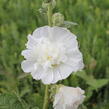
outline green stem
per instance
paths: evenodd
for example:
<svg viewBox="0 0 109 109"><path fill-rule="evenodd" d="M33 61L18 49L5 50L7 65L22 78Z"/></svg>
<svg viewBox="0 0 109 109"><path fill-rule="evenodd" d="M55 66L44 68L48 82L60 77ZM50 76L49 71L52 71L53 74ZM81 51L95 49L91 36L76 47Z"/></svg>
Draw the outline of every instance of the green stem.
<svg viewBox="0 0 109 109"><path fill-rule="evenodd" d="M45 95L44 100L43 109L48 109L49 98L49 94L48 89L49 91L49 86L47 84L45 87ZM52 6L51 1L48 5L48 9L47 13L48 19L48 25L51 26L52 26Z"/></svg>
<svg viewBox="0 0 109 109"><path fill-rule="evenodd" d="M50 2L48 5L48 10L47 14L48 18L48 25L51 26L52 26L52 4Z"/></svg>
<svg viewBox="0 0 109 109"><path fill-rule="evenodd" d="M47 109L48 107L48 101L49 95L48 91L49 87L50 86L46 85L45 90L45 95L44 100L43 109Z"/></svg>

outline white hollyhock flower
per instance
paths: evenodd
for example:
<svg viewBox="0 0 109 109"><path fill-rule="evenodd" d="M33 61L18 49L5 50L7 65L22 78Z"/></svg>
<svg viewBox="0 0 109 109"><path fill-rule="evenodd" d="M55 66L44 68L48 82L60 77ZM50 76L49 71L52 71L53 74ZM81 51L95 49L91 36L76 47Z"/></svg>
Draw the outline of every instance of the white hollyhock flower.
<svg viewBox="0 0 109 109"><path fill-rule="evenodd" d="M32 35L28 35L28 41L26 45L27 49L22 51L22 55L23 55L25 59L21 64L23 71L27 73L31 73L32 77L37 80L43 80L41 81L45 84L55 83L59 80L65 79L66 78L73 72L75 72L82 69L84 65L82 55L78 48L78 44L76 38L76 36L70 32L70 31L65 28L58 27L54 27L44 26L45 27L41 27L35 30Z"/></svg>
<svg viewBox="0 0 109 109"><path fill-rule="evenodd" d="M54 109L77 109L78 108L80 104L82 104L83 101L85 97L83 94L84 94L84 90L83 90L78 87L76 88L64 86L61 86L56 95L55 96L54 102L53 105Z"/></svg>

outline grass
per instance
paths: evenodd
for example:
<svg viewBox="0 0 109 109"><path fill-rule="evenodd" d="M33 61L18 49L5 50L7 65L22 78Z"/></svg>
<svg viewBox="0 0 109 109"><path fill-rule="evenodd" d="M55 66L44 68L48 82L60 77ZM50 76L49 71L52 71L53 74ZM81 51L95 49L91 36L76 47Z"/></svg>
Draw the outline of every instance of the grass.
<svg viewBox="0 0 109 109"><path fill-rule="evenodd" d="M10 106L5 108L6 109L36 109L41 108L43 100L44 86L38 81L33 80L30 75L25 75L21 69L20 63L24 59L21 55L21 51L25 48L25 43L27 39L27 34L31 33L35 29L40 26L47 25L47 20L45 15L41 15L38 10L41 6L42 1L40 0L0 0L0 94L1 92L0 98L0 109L4 109L4 105L9 101L9 95L11 100ZM77 22L79 26L73 26L69 29L78 36L79 45L84 57L85 67L83 73L79 72L76 76L71 76L66 80L59 82L66 85L75 86L79 86L86 90L86 94L87 96L83 106L80 108L87 109L108 109L109 105L109 48L109 0L57 0L57 5L53 12L60 12L64 15L66 20L71 21ZM15 100L19 105L15 107L11 108L11 106ZM3 100L2 96L4 96L4 103Z"/></svg>

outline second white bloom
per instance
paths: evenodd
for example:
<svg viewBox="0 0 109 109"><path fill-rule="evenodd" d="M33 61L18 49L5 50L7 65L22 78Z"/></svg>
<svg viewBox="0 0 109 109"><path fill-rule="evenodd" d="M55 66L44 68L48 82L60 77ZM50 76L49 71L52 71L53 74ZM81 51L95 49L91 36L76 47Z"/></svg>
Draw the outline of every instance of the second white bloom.
<svg viewBox="0 0 109 109"><path fill-rule="evenodd" d="M85 97L84 94L84 90L80 89L79 87L75 88L73 87L61 86L57 93L56 93L53 105L54 109L77 109L78 108L80 104L82 104L83 101Z"/></svg>
<svg viewBox="0 0 109 109"><path fill-rule="evenodd" d="M25 59L22 63L21 65L24 72L31 73L34 79L39 80L43 80L41 81L45 84L55 83L59 80L65 79L66 78L73 72L75 72L82 69L84 65L82 55L78 48L78 44L76 38L77 37L68 30L64 28L59 27L55 27L43 26L45 27L41 27L35 30L32 35L28 35L28 41L26 45L27 49L22 51L22 55L23 55Z"/></svg>

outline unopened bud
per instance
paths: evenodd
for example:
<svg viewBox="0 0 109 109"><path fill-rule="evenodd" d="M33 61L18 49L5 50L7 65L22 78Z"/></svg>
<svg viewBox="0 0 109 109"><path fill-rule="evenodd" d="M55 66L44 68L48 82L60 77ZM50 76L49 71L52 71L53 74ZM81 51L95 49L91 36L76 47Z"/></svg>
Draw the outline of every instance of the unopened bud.
<svg viewBox="0 0 109 109"><path fill-rule="evenodd" d="M43 2L42 4L42 8L45 9L49 8L48 7L48 4L50 3L47 3Z"/></svg>
<svg viewBox="0 0 109 109"><path fill-rule="evenodd" d="M46 0L46 1L42 3L42 8L47 9L49 4L50 2L51 4L53 9L54 7L55 9L56 3L56 1L54 0Z"/></svg>
<svg viewBox="0 0 109 109"><path fill-rule="evenodd" d="M44 0L45 3L49 3L53 1L54 0Z"/></svg>
<svg viewBox="0 0 109 109"><path fill-rule="evenodd" d="M53 24L55 26L62 26L64 23L64 16L60 13L55 13L52 18Z"/></svg>

